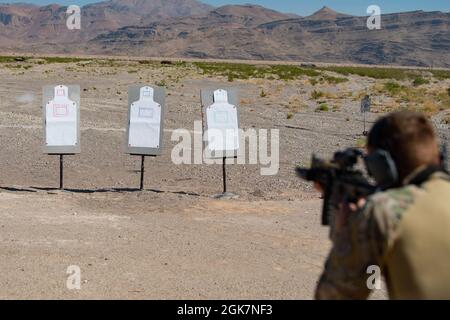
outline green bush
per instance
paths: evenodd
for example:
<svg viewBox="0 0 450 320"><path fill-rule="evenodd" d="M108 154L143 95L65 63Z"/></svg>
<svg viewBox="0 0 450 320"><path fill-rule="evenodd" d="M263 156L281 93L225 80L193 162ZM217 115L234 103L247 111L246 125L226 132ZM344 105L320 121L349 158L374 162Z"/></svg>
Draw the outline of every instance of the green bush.
<svg viewBox="0 0 450 320"><path fill-rule="evenodd" d="M324 80L331 84L337 84L344 83L348 81L350 81L346 78L340 77L327 76L323 76Z"/></svg>
<svg viewBox="0 0 450 320"><path fill-rule="evenodd" d="M433 76L441 80L448 79L450 78L450 71L448 70L433 70L429 71L433 74Z"/></svg>
<svg viewBox="0 0 450 320"><path fill-rule="evenodd" d="M165 80L162 80L155 83L155 84L160 87L164 87L167 88L167 84Z"/></svg>
<svg viewBox="0 0 450 320"><path fill-rule="evenodd" d="M51 63L69 63L78 62L89 61L92 59L82 58L63 57L44 57L45 62L50 64Z"/></svg>
<svg viewBox="0 0 450 320"><path fill-rule="evenodd" d="M19 62L27 61L30 58L26 57L22 57L6 56L0 56L0 63L4 63Z"/></svg>
<svg viewBox="0 0 450 320"><path fill-rule="evenodd" d="M384 84L384 89L390 93L388 94L394 95L398 94L402 89L403 88L401 85L394 81L390 81Z"/></svg>
<svg viewBox="0 0 450 320"><path fill-rule="evenodd" d="M416 77L413 82L413 85L417 87L418 86L425 84L429 84L429 81L427 79L423 79L425 78L418 76L420 77Z"/></svg>
<svg viewBox="0 0 450 320"><path fill-rule="evenodd" d="M320 104L318 107L317 107L315 111L318 112L328 112L329 110L329 108L327 104L325 103Z"/></svg>
<svg viewBox="0 0 450 320"><path fill-rule="evenodd" d="M411 69L386 68L372 67L358 67L336 66L330 66L326 67L318 68L318 70L323 70L335 72L347 76L351 74L368 77L376 79L390 79L401 80L414 79L423 71ZM450 70L429 70L433 75L435 77L439 79L450 79Z"/></svg>
<svg viewBox="0 0 450 320"><path fill-rule="evenodd" d="M314 70L301 68L296 66L286 65L254 65L239 63L223 63L201 62L194 62L193 65L200 69L203 74L217 76L226 76L229 80L240 79L245 80L253 78L256 79L276 79L275 75L281 80L293 80L298 78L303 75L313 77L320 75L320 73Z"/></svg>
<svg viewBox="0 0 450 320"><path fill-rule="evenodd" d="M386 68L368 67L357 67L335 66L331 66L329 67L320 68L320 69L334 72L345 75L356 74L356 75L369 77L377 79L390 79L403 80L412 77L414 74L413 70L403 69Z"/></svg>

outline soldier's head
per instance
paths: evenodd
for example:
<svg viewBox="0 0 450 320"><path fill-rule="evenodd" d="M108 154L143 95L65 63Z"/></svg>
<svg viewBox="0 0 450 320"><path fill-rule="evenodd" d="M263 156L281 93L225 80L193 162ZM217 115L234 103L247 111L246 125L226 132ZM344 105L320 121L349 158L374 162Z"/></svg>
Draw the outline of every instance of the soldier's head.
<svg viewBox="0 0 450 320"><path fill-rule="evenodd" d="M439 145L432 125L424 115L410 111L401 111L395 112L383 117L376 122L369 133L367 146L369 154L376 149L382 149L388 151L392 157L398 170L399 181L403 181L406 177L419 167L430 165L440 165Z"/></svg>

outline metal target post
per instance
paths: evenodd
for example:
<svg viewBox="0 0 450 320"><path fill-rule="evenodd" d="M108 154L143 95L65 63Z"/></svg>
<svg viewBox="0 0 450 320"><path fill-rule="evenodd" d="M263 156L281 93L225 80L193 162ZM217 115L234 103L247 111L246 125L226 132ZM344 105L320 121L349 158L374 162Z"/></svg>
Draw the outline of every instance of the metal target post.
<svg viewBox="0 0 450 320"><path fill-rule="evenodd" d="M224 170L222 170L223 176L223 193L225 194L227 191L226 174L226 157L223 157L222 169Z"/></svg>
<svg viewBox="0 0 450 320"><path fill-rule="evenodd" d="M370 110L371 104L371 100L369 95L367 95L362 99L361 104L361 111L363 114L363 135L366 136L368 135L368 131L366 129L366 113L371 111Z"/></svg>
<svg viewBox="0 0 450 320"><path fill-rule="evenodd" d="M363 111L363 135L366 136L368 134L366 130L366 111Z"/></svg>
<svg viewBox="0 0 450 320"><path fill-rule="evenodd" d="M64 161L63 156L65 155L61 154L59 155L60 157L60 182L59 189L62 190L63 190L63 185L64 187L63 180L63 175Z"/></svg>
<svg viewBox="0 0 450 320"><path fill-rule="evenodd" d="M146 157L156 158L156 155L143 155L135 154L136 156L140 156L141 158L140 177L140 181L139 190L142 191L146 188L144 188L145 182L145 161Z"/></svg>
<svg viewBox="0 0 450 320"><path fill-rule="evenodd" d="M140 190L142 191L144 188L144 180L145 164L145 155L142 155L141 158L141 167L140 184Z"/></svg>
<svg viewBox="0 0 450 320"><path fill-rule="evenodd" d="M56 154L59 155L59 190L64 190L64 156L67 155L72 155L74 154L69 154L63 153L65 154Z"/></svg>

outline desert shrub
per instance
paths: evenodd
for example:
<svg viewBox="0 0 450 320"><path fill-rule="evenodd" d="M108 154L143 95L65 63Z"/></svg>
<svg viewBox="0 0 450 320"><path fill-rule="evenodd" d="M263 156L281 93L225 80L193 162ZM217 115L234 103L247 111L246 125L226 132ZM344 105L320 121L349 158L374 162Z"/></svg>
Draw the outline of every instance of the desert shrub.
<svg viewBox="0 0 450 320"><path fill-rule="evenodd" d="M323 79L327 82L331 84L335 84L346 83L344 82L350 81L346 78L341 77L337 77L329 76L325 75L324 77L323 75Z"/></svg>
<svg viewBox="0 0 450 320"><path fill-rule="evenodd" d="M20 64L6 64L5 67L11 69L21 69L22 67L22 65Z"/></svg>
<svg viewBox="0 0 450 320"><path fill-rule="evenodd" d="M358 148L365 148L366 146L366 138L358 138L355 143L355 146Z"/></svg>
<svg viewBox="0 0 450 320"><path fill-rule="evenodd" d="M447 91L449 98L450 96L450 88L448 88Z"/></svg>
<svg viewBox="0 0 450 320"><path fill-rule="evenodd" d="M397 93L401 92L401 91L403 87L398 83L394 81L390 81L384 84L384 90L386 90L389 94L394 95L399 94Z"/></svg>
<svg viewBox="0 0 450 320"><path fill-rule="evenodd" d="M334 72L345 75L355 74L356 75L369 77L377 79L388 79L403 80L407 78L410 78L415 75L414 71L409 69L382 68L370 67L358 67L336 66L330 66L328 67L320 68L321 70L325 70Z"/></svg>
<svg viewBox="0 0 450 320"><path fill-rule="evenodd" d="M295 66L283 65L276 65L274 66L270 66L268 71L273 74L278 75L280 79L285 80L291 80L301 77L299 76L304 76L315 77L320 75L320 73L315 70L311 69L306 69Z"/></svg>
<svg viewBox="0 0 450 320"><path fill-rule="evenodd" d="M414 79L423 71L419 70L410 69L390 68L367 67L333 66L323 67L317 69L322 70L335 72L347 76L351 74L368 77L376 79L388 79L401 80ZM450 79L450 70L426 70L434 75L433 76L439 79Z"/></svg>
<svg viewBox="0 0 450 320"><path fill-rule="evenodd" d="M90 61L91 59L84 58L66 57L43 57L45 58L41 58L46 61L45 62L49 64L54 63L72 63L77 62Z"/></svg>
<svg viewBox="0 0 450 320"><path fill-rule="evenodd" d="M315 100L316 100L324 96L324 93L321 91L314 90L311 94L311 98Z"/></svg>
<svg viewBox="0 0 450 320"><path fill-rule="evenodd" d="M253 78L260 79L273 79L277 78L283 80L291 80L299 78L301 76L309 76L313 77L321 74L314 70L301 68L296 66L284 65L254 65L239 63L223 63L201 62L194 62L193 65L200 69L202 73L206 75L225 76L229 79L240 79L245 80Z"/></svg>
<svg viewBox="0 0 450 320"><path fill-rule="evenodd" d="M5 56L0 56L0 63L5 63L18 62L27 61L28 59L28 57L23 57Z"/></svg>
<svg viewBox="0 0 450 320"><path fill-rule="evenodd" d="M320 104L318 107L317 107L315 111L318 112L328 112L329 110L329 108L327 104L325 103Z"/></svg>
<svg viewBox="0 0 450 320"><path fill-rule="evenodd" d="M151 64L155 63L153 61L149 60L139 60L138 63L144 65Z"/></svg>
<svg viewBox="0 0 450 320"><path fill-rule="evenodd" d="M123 66L124 64L119 61L118 61L111 59L105 59L103 60L94 60L96 65L100 66L101 67L118 68ZM83 66L82 64L78 63L76 65Z"/></svg>
<svg viewBox="0 0 450 320"><path fill-rule="evenodd" d="M167 88L167 84L165 80L160 80L162 81L157 81L155 84L160 87L164 87Z"/></svg>
<svg viewBox="0 0 450 320"><path fill-rule="evenodd" d="M433 76L437 78L442 80L445 79L449 79L450 77L450 71L448 70L433 70L429 71L433 74Z"/></svg>
<svg viewBox="0 0 450 320"><path fill-rule="evenodd" d="M430 100L426 100L421 106L418 111L425 113L427 115L432 115L438 112L439 111L439 107L438 106L434 101Z"/></svg>
<svg viewBox="0 0 450 320"><path fill-rule="evenodd" d="M429 81L427 79L423 79L425 78L418 76L420 77L416 77L413 82L413 85L417 87L418 86L426 84L429 84Z"/></svg>
<svg viewBox="0 0 450 320"><path fill-rule="evenodd" d="M288 112L287 115L287 119L289 119L293 118L294 114L292 112Z"/></svg>
<svg viewBox="0 0 450 320"><path fill-rule="evenodd" d="M449 124L450 124L450 114L448 114L444 119L444 123Z"/></svg>
<svg viewBox="0 0 450 320"><path fill-rule="evenodd" d="M267 95L265 91L263 90L265 89L261 89L260 96L262 98L266 97Z"/></svg>

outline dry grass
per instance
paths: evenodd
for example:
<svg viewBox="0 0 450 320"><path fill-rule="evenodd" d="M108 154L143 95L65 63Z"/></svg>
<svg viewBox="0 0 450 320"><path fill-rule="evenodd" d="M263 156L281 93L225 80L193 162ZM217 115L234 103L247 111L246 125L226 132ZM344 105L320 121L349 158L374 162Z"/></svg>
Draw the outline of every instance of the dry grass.
<svg viewBox="0 0 450 320"><path fill-rule="evenodd" d="M290 113L296 113L302 109L304 109L308 107L300 96L296 95L292 95L289 99L287 108L289 109Z"/></svg>
<svg viewBox="0 0 450 320"><path fill-rule="evenodd" d="M314 90L313 90L311 94L311 99L315 100L319 99L324 96L324 93L322 91Z"/></svg>
<svg viewBox="0 0 450 320"><path fill-rule="evenodd" d="M449 124L450 124L450 114L447 114L444 118L444 123Z"/></svg>
<svg viewBox="0 0 450 320"><path fill-rule="evenodd" d="M365 138L358 138L355 142L355 147L362 149L366 147L366 145L367 139Z"/></svg>

